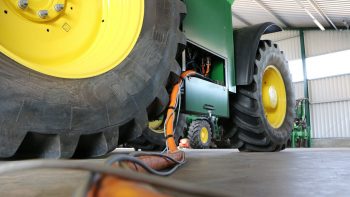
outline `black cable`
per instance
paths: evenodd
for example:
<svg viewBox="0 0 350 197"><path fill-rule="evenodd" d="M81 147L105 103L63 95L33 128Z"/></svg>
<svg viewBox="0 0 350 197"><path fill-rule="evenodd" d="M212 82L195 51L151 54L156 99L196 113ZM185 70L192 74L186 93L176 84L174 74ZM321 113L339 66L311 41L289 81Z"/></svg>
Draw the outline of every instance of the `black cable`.
<svg viewBox="0 0 350 197"><path fill-rule="evenodd" d="M179 167L183 165L183 163L178 164L174 166L174 167L167 171L158 171L153 169L146 164L146 163L135 157L127 155L113 155L115 156L111 156L107 161L107 164L112 165L115 163L119 162L128 161L137 164L149 173L160 176L168 176L174 173Z"/></svg>
<svg viewBox="0 0 350 197"><path fill-rule="evenodd" d="M182 161L178 161L167 155L166 155L159 153L148 153L140 152L142 153L138 152L132 152L134 153L130 153L130 155L135 157L146 156L157 156L162 157L171 161L177 164L184 164L185 162L185 156L183 156L183 160Z"/></svg>

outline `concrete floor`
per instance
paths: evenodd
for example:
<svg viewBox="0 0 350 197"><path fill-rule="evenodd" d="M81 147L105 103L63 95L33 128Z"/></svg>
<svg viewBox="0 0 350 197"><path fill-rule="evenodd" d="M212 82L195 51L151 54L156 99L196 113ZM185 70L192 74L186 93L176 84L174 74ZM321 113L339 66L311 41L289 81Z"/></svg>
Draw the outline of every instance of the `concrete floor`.
<svg viewBox="0 0 350 197"><path fill-rule="evenodd" d="M350 148L345 148L341 149L291 149L278 153L240 153L235 150L194 150L188 151L187 157L188 163L170 178L186 181L208 187L225 190L232 193L232 196L342 196L350 196ZM44 169L39 171L25 172L21 172L0 176L0 196L13 197L17 196L40 197L48 196L59 197L63 197L72 196L74 192L87 178L87 173L73 171L47 170ZM87 162L103 162L104 159L87 160ZM119 154L120 150L112 154Z"/></svg>

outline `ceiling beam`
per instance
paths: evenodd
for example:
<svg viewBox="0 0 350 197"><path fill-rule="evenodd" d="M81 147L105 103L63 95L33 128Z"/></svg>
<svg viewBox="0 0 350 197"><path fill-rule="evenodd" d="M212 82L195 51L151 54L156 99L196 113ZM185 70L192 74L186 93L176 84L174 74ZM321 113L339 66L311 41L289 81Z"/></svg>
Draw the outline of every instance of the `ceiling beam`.
<svg viewBox="0 0 350 197"><path fill-rule="evenodd" d="M245 19L238 15L234 13L232 13L232 16L247 26L251 26L252 24Z"/></svg>
<svg viewBox="0 0 350 197"><path fill-rule="evenodd" d="M317 12L325 21L336 30L338 30L337 26L336 26L333 22L324 12L317 3L317 2L314 1L316 0L307 0Z"/></svg>
<svg viewBox="0 0 350 197"><path fill-rule="evenodd" d="M308 14L316 25L323 31L325 31L325 27L312 15L314 14L311 14L309 10L305 8L305 7L301 2L300 0L295 0L296 3Z"/></svg>
<svg viewBox="0 0 350 197"><path fill-rule="evenodd" d="M284 26L285 27L289 27L290 25L286 22L283 20L278 16L270 9L260 0L252 0L254 1L263 9L268 13L280 23L280 25Z"/></svg>

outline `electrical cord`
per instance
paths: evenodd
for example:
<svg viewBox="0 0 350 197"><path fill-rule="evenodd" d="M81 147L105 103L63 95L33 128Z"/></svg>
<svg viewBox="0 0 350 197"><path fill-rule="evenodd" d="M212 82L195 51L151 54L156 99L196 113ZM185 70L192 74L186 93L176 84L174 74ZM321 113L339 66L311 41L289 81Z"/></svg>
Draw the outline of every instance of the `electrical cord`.
<svg viewBox="0 0 350 197"><path fill-rule="evenodd" d="M35 160L31 161L25 161L9 162L5 164L0 164L0 175L2 174L21 171L26 170L41 169L45 168L50 169L66 169L75 170L88 171L115 176L123 179L148 184L170 190L174 191L181 192L191 195L207 197L232 197L232 194L224 191L218 191L205 187L194 185L190 183L175 180L166 178L158 177L126 170L124 169L114 168L110 166L99 164L95 164L84 162L79 161L59 160Z"/></svg>
<svg viewBox="0 0 350 197"><path fill-rule="evenodd" d="M164 122L163 130L164 132L164 137L166 138L166 123L170 120L168 119L172 116L175 116L174 121L176 118L177 120L176 119L175 129L176 127L178 119L181 103L181 99L180 101L180 105L179 102L179 96L181 93L180 89L179 92L177 94L176 103L175 101L174 111L169 115L171 116L167 116ZM168 143L166 139L165 143L166 143L166 147L163 151L162 153L166 151L168 151ZM179 106L178 113L175 115L175 111ZM175 133L176 129L175 130L174 128L172 135L173 134L174 137ZM183 82L181 82L180 87L181 88L183 84ZM177 118L176 117L177 115Z"/></svg>
<svg viewBox="0 0 350 197"><path fill-rule="evenodd" d="M178 111L176 115L177 117L176 116L176 121L174 125L175 125L174 133L173 133L174 135L177 127L180 114L181 106L182 99L181 98L181 90L183 86L183 82L181 82L178 95L177 94L178 99L178 103L179 103L178 107Z"/></svg>
<svg viewBox="0 0 350 197"><path fill-rule="evenodd" d="M118 162L128 161L133 163L136 164L141 167L149 173L160 176L168 176L174 173L178 168L184 164L184 162L178 162L175 160L169 157L157 155L154 156L158 156L163 157L170 160L176 164L174 167L167 171L159 171L155 170L147 165L147 164L134 156L126 155L113 155L115 156L111 156L107 161L107 165L112 165Z"/></svg>
<svg viewBox="0 0 350 197"><path fill-rule="evenodd" d="M177 110L177 112L175 116L174 120L176 120L174 125L176 126L174 127L175 129L178 123L180 111L181 103L181 89L183 86L184 82L181 82L179 92L178 91L175 105L175 109L172 114L168 117L166 119L164 123L164 128L163 126L164 131L164 135L166 138L166 123L170 117L170 116L174 116L176 108ZM176 129L173 130L173 135L175 135L175 133ZM167 145L167 141L166 140L166 145ZM169 146L165 146L167 147Z"/></svg>
<svg viewBox="0 0 350 197"><path fill-rule="evenodd" d="M171 161L177 164L184 164L186 160L185 158L185 154L184 153L182 161L180 161L176 160L171 157L170 156L158 153L153 153L137 152L132 152L134 153L130 153L130 155L135 157L146 156L157 156L162 157Z"/></svg>
<svg viewBox="0 0 350 197"><path fill-rule="evenodd" d="M108 158L105 164L112 165L118 162L120 162L119 163L124 161L131 162L134 164L139 166L148 172L154 175L163 176L168 176L172 174L185 163L185 155L183 155L183 157L182 161L178 161L169 156L163 154L155 153L144 153L134 152L127 155L116 155ZM158 171L151 168L145 163L141 160L137 159L137 157L141 157L142 156L156 156L164 158L176 164L174 167L167 171ZM90 186L94 183L99 187L100 185L100 181L101 175L97 173L92 173L88 182Z"/></svg>

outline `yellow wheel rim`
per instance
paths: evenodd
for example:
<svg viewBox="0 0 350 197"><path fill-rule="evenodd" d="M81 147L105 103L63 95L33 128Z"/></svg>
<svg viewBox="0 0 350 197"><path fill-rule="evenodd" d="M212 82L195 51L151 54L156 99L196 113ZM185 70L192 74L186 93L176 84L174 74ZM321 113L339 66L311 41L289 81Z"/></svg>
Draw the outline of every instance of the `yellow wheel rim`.
<svg viewBox="0 0 350 197"><path fill-rule="evenodd" d="M163 116L161 119L157 120L156 120L149 122L149 126L148 126L153 132L161 134L162 133L164 133L163 126Z"/></svg>
<svg viewBox="0 0 350 197"><path fill-rule="evenodd" d="M274 128L279 128L283 123L286 115L286 111L287 103L285 86L282 75L278 69L272 65L268 65L265 70L263 76L262 95L263 105L264 107L265 115L270 125Z"/></svg>
<svg viewBox="0 0 350 197"><path fill-rule="evenodd" d="M202 143L205 144L208 142L209 137L209 133L206 127L203 127L200 132L200 138Z"/></svg>
<svg viewBox="0 0 350 197"><path fill-rule="evenodd" d="M20 0L5 0L0 2L0 51L17 62L29 68L48 75L64 78L84 78L96 76L106 72L114 68L122 62L129 54L134 47L140 34L143 22L144 14L144 0L112 0L87 1L77 0L28 0L28 4Z"/></svg>

